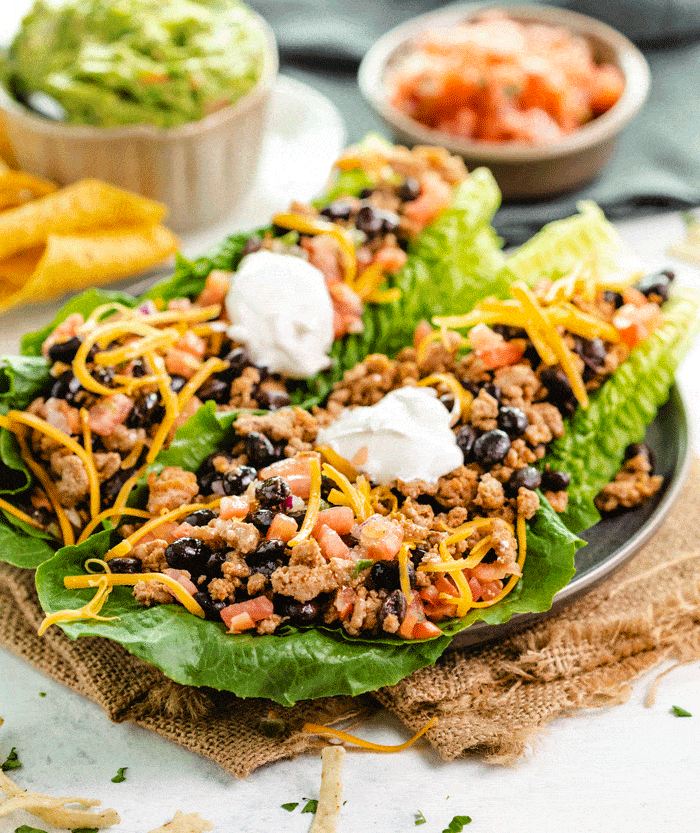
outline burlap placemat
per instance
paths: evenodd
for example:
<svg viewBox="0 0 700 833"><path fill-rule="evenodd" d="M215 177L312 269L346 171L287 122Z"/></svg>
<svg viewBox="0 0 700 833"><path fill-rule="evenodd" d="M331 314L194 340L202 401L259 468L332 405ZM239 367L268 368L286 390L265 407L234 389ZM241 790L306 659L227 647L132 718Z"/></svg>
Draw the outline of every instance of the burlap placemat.
<svg viewBox="0 0 700 833"><path fill-rule="evenodd" d="M551 719L583 708L623 702L629 695L632 680L669 657L681 663L700 659L700 460L695 461L682 495L659 533L625 568L563 612L527 630L485 647L448 652L435 666L415 673L395 686L361 698L338 697L300 703L289 710L263 700L242 700L226 693L184 687L166 679L161 672L129 655L121 646L96 637L72 642L55 628L39 639L35 632L42 617L30 572L4 566L0 572L0 644L57 680L99 704L114 721L131 720L212 759L236 775L243 777L259 766L315 748L319 741L299 732L304 722L327 723L361 719L381 702L415 732L433 715L440 719L426 737L444 760L474 752L494 762L508 762L524 752L529 742Z"/></svg>

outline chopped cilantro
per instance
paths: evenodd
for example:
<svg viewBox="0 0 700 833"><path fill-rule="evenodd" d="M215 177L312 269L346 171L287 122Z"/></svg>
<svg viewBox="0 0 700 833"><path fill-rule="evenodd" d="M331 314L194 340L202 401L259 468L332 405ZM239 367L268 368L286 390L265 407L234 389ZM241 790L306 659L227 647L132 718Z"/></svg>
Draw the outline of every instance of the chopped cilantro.
<svg viewBox="0 0 700 833"><path fill-rule="evenodd" d="M372 566L375 562L371 559L361 559L356 562L354 570L354 577L358 577L359 573L367 568Z"/></svg>
<svg viewBox="0 0 700 833"><path fill-rule="evenodd" d="M299 803L297 802L290 802L282 805L281 804L282 809L284 809L287 811L291 812L297 807Z"/></svg>
<svg viewBox="0 0 700 833"><path fill-rule="evenodd" d="M71 833L99 833L99 832L98 828L80 828L76 829L72 829Z"/></svg>
<svg viewBox="0 0 700 833"><path fill-rule="evenodd" d="M39 696L42 697L46 697L47 695L47 693L45 692L39 692Z"/></svg>
<svg viewBox="0 0 700 833"><path fill-rule="evenodd" d="M7 758L0 768L5 772L15 769L20 768L22 765L18 758L18 754L16 748L12 747L10 752Z"/></svg>
<svg viewBox="0 0 700 833"><path fill-rule="evenodd" d="M416 816L414 824L417 826L424 824L428 821L427 820L424 815L421 811L420 811L419 810Z"/></svg>
<svg viewBox="0 0 700 833"><path fill-rule="evenodd" d="M301 813L311 813L315 814L317 810L318 806L318 800L308 800L307 804L304 807L301 811Z"/></svg>
<svg viewBox="0 0 700 833"><path fill-rule="evenodd" d="M26 825L21 825L20 827L16 828L14 833L46 833L46 830L40 829Z"/></svg>
<svg viewBox="0 0 700 833"><path fill-rule="evenodd" d="M125 773L129 767L119 767L117 774L110 780L115 783L120 783L126 781Z"/></svg>
<svg viewBox="0 0 700 833"><path fill-rule="evenodd" d="M460 833L467 824L471 823L472 819L468 816L454 816L447 828L442 831L442 833Z"/></svg>
<svg viewBox="0 0 700 833"><path fill-rule="evenodd" d="M681 707L677 706L672 706L671 711L675 716L680 717L691 717L692 715L691 713Z"/></svg>

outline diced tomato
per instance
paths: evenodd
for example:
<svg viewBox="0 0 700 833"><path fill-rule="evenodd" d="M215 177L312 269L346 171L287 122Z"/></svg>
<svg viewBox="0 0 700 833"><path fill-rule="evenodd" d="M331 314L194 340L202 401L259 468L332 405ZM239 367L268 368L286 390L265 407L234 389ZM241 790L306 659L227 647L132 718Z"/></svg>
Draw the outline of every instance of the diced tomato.
<svg viewBox="0 0 700 833"><path fill-rule="evenodd" d="M361 317L364 310L363 302L357 293L347 284L342 281L327 284L333 305L334 315L334 338L337 339L348 333L355 333L362 332L363 326Z"/></svg>
<svg viewBox="0 0 700 833"><path fill-rule="evenodd" d="M341 621L347 620L351 614L354 607L355 597L355 591L351 588L343 588L337 591L335 602L335 606Z"/></svg>
<svg viewBox="0 0 700 833"><path fill-rule="evenodd" d="M418 324L415 329L413 337L413 347L417 350L424 339L432 333L433 329L431 325L427 320L423 319Z"/></svg>
<svg viewBox="0 0 700 833"><path fill-rule="evenodd" d="M478 356L482 361L486 369L495 369L516 364L522 357L525 351L524 345L510 341L508 342L504 341L501 345L476 351Z"/></svg>
<svg viewBox="0 0 700 833"><path fill-rule="evenodd" d="M609 64L604 64L598 68L597 72L593 79L593 87L590 105L594 113L598 114L608 111L618 100L624 90L624 77L618 68Z"/></svg>
<svg viewBox="0 0 700 833"><path fill-rule="evenodd" d="M309 461L309 456L299 456L292 458L287 458L272 464L259 472L259 476L261 480L275 476L279 476L286 481L290 488L292 494L306 500L310 493L311 473Z"/></svg>
<svg viewBox="0 0 700 833"><path fill-rule="evenodd" d="M642 306L636 306L632 304L625 304L615 314L612 321L614 327L618 330L621 340L630 347L635 347L647 339L653 330L662 323L662 314L659 306L651 302L647 302Z"/></svg>
<svg viewBox="0 0 700 833"><path fill-rule="evenodd" d="M336 531L323 524L318 532L314 531L314 536L320 547L322 555L328 560L335 558L345 559L349 557L350 549L341 538Z"/></svg>
<svg viewBox="0 0 700 833"><path fill-rule="evenodd" d="M407 254L397 246L386 246L378 251L373 262L382 264L390 274L394 274L400 270L405 264L407 260Z"/></svg>
<svg viewBox="0 0 700 833"><path fill-rule="evenodd" d="M444 576L440 576L434 580L434 585L438 591L455 597L459 597L459 592L451 580Z"/></svg>
<svg viewBox="0 0 700 833"><path fill-rule="evenodd" d="M123 423L133 408L133 400L124 394L116 393L101 400L90 409L88 420L89 427L93 432L103 436L108 436L113 433L116 426Z"/></svg>
<svg viewBox="0 0 700 833"><path fill-rule="evenodd" d="M204 289L197 298L196 303L199 306L208 306L214 304L223 304L229 288L230 273L222 270L213 270L206 278Z"/></svg>
<svg viewBox="0 0 700 833"><path fill-rule="evenodd" d="M497 597L501 593L503 586L501 581L491 581L482 583L481 588L481 595L482 601L491 601Z"/></svg>
<svg viewBox="0 0 700 833"><path fill-rule="evenodd" d="M470 329L467 338L470 347L475 351L497 348L504 344L504 339L502 335L493 330L484 323L479 323Z"/></svg>
<svg viewBox="0 0 700 833"><path fill-rule="evenodd" d="M422 622L417 622L414 627L411 636L414 639L424 639L437 637L442 635L442 631L434 623L427 621Z"/></svg>
<svg viewBox="0 0 700 833"><path fill-rule="evenodd" d="M255 623L251 617L247 612L242 612L231 616L224 620L224 612L226 608L221 613L225 623L228 628L228 632L234 634L241 633L255 627Z"/></svg>
<svg viewBox="0 0 700 833"><path fill-rule="evenodd" d="M224 520L235 518L245 518L248 513L250 506L248 501L242 496L232 496L230 497L222 497L220 505L220 518Z"/></svg>
<svg viewBox="0 0 700 833"><path fill-rule="evenodd" d="M173 423L173 427L169 435L169 437L173 435L176 430L187 422L191 416L193 416L201 406L202 404L201 400L194 394L186 403Z"/></svg>
<svg viewBox="0 0 700 833"><path fill-rule="evenodd" d="M433 583L427 587L420 590L419 595L424 602L434 605L439 603L439 592L437 588Z"/></svg>
<svg viewBox="0 0 700 833"><path fill-rule="evenodd" d="M431 620L437 622L447 618L452 618L456 615L457 606L456 604L440 603L441 604L426 606L426 616Z"/></svg>
<svg viewBox="0 0 700 833"><path fill-rule="evenodd" d="M452 187L442 179L435 172L429 171L422 176L421 183L421 193L418 198L405 204L404 213L408 218L423 228L431 222L450 205L452 194Z"/></svg>
<svg viewBox="0 0 700 833"><path fill-rule="evenodd" d="M191 378L201 365L201 362L190 353L190 352L173 347L167 353L165 357L165 363L168 373L172 375L181 375L187 379Z"/></svg>
<svg viewBox="0 0 700 833"><path fill-rule="evenodd" d="M206 351L206 342L190 330L187 330L174 344L175 348L189 354L198 359L202 359Z"/></svg>
<svg viewBox="0 0 700 833"><path fill-rule="evenodd" d="M636 287L628 286L623 289L622 293L625 306L626 305L632 305L636 307L644 307L648 302L646 296L639 290Z"/></svg>
<svg viewBox="0 0 700 833"><path fill-rule="evenodd" d="M472 600L475 601L479 600L481 593L481 586L479 582L476 578L472 577L468 579L469 588L472 596Z"/></svg>
<svg viewBox="0 0 700 833"><path fill-rule="evenodd" d="M317 521L312 534L314 534L324 525L329 527L341 536L349 534L352 530L355 523L354 511L350 507L340 506L325 509L319 512Z"/></svg>
<svg viewBox="0 0 700 833"><path fill-rule="evenodd" d="M422 601L419 596L415 594L411 603L408 605L405 617L400 626L398 633L406 639L412 638L413 632L415 625L426 620L425 611Z"/></svg>
<svg viewBox="0 0 700 833"><path fill-rule="evenodd" d="M267 539L273 539L280 540L286 543L292 539L298 530L297 522L292 518L282 513L278 513L273 519L267 534Z"/></svg>
<svg viewBox="0 0 700 833"><path fill-rule="evenodd" d="M163 540L170 544L179 537L179 533L180 523L169 521L161 524L152 529L139 539L139 544L149 543L156 540Z"/></svg>
<svg viewBox="0 0 700 833"><path fill-rule="evenodd" d="M195 596L193 595L199 591L196 585L179 570L171 568L164 569L163 573L178 582L190 595Z"/></svg>
<svg viewBox="0 0 700 833"><path fill-rule="evenodd" d="M484 582L490 582L504 578L509 569L504 565L497 562L490 563L481 563L474 567L471 572L473 577L477 579L482 586L482 592Z"/></svg>
<svg viewBox="0 0 700 833"><path fill-rule="evenodd" d="M229 605L221 610L221 618L231 630L231 621L241 615L246 615L253 623L269 617L274 611L273 603L266 596L259 596L252 599L242 602Z"/></svg>
<svg viewBox="0 0 700 833"><path fill-rule="evenodd" d="M360 538L361 543L366 547L368 557L376 561L381 560L393 560L398 553L403 542L403 529L399 523L379 515L374 515L364 522L361 529Z"/></svg>

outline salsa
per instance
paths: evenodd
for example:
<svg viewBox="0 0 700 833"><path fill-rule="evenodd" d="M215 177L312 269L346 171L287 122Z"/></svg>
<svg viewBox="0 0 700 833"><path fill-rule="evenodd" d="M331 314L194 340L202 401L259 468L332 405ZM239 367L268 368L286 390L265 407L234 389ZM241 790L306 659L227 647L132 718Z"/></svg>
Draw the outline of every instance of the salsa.
<svg viewBox="0 0 700 833"><path fill-rule="evenodd" d="M115 0L107 4L99 0L70 0L56 7L37 0L3 58L4 83L20 101L35 93L47 94L64 109L66 123L111 127L120 125L147 124L166 129L196 120L237 101L257 84L264 61L264 37L252 13L239 0Z"/></svg>

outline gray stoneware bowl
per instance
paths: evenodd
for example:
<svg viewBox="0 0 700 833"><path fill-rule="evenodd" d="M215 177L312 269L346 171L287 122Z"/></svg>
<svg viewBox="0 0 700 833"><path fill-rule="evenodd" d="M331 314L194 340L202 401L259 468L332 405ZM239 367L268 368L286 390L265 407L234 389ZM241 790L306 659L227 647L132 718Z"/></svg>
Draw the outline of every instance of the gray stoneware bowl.
<svg viewBox="0 0 700 833"><path fill-rule="evenodd" d="M551 196L577 188L596 176L607 162L620 132L644 105L650 85L650 68L640 51L621 33L595 19L563 9L533 5L503 5L471 3L437 10L417 17L391 30L377 41L363 59L359 71L359 87L365 99L385 122L396 140L410 146L420 144L439 145L462 156L470 168L485 166L491 169L506 199L525 199ZM388 101L387 75L412 47L416 38L428 29L448 29L461 22L474 18L486 10L498 8L521 22L538 22L566 28L575 34L583 36L592 44L596 60L613 63L620 69L625 79L624 93L610 110L583 126L564 141L548 146L533 146L464 140L425 126L407 116Z"/></svg>
<svg viewBox="0 0 700 833"><path fill-rule="evenodd" d="M179 231L186 231L211 225L230 214L252 186L261 152L268 105L278 72L278 51L273 31L260 16L254 15L265 39L263 70L255 87L235 103L219 110L198 121L167 129L144 125L107 128L63 124L36 115L19 103L0 85L0 117L20 169L64 185L86 177L97 178L165 203L169 209L168 225Z"/></svg>

